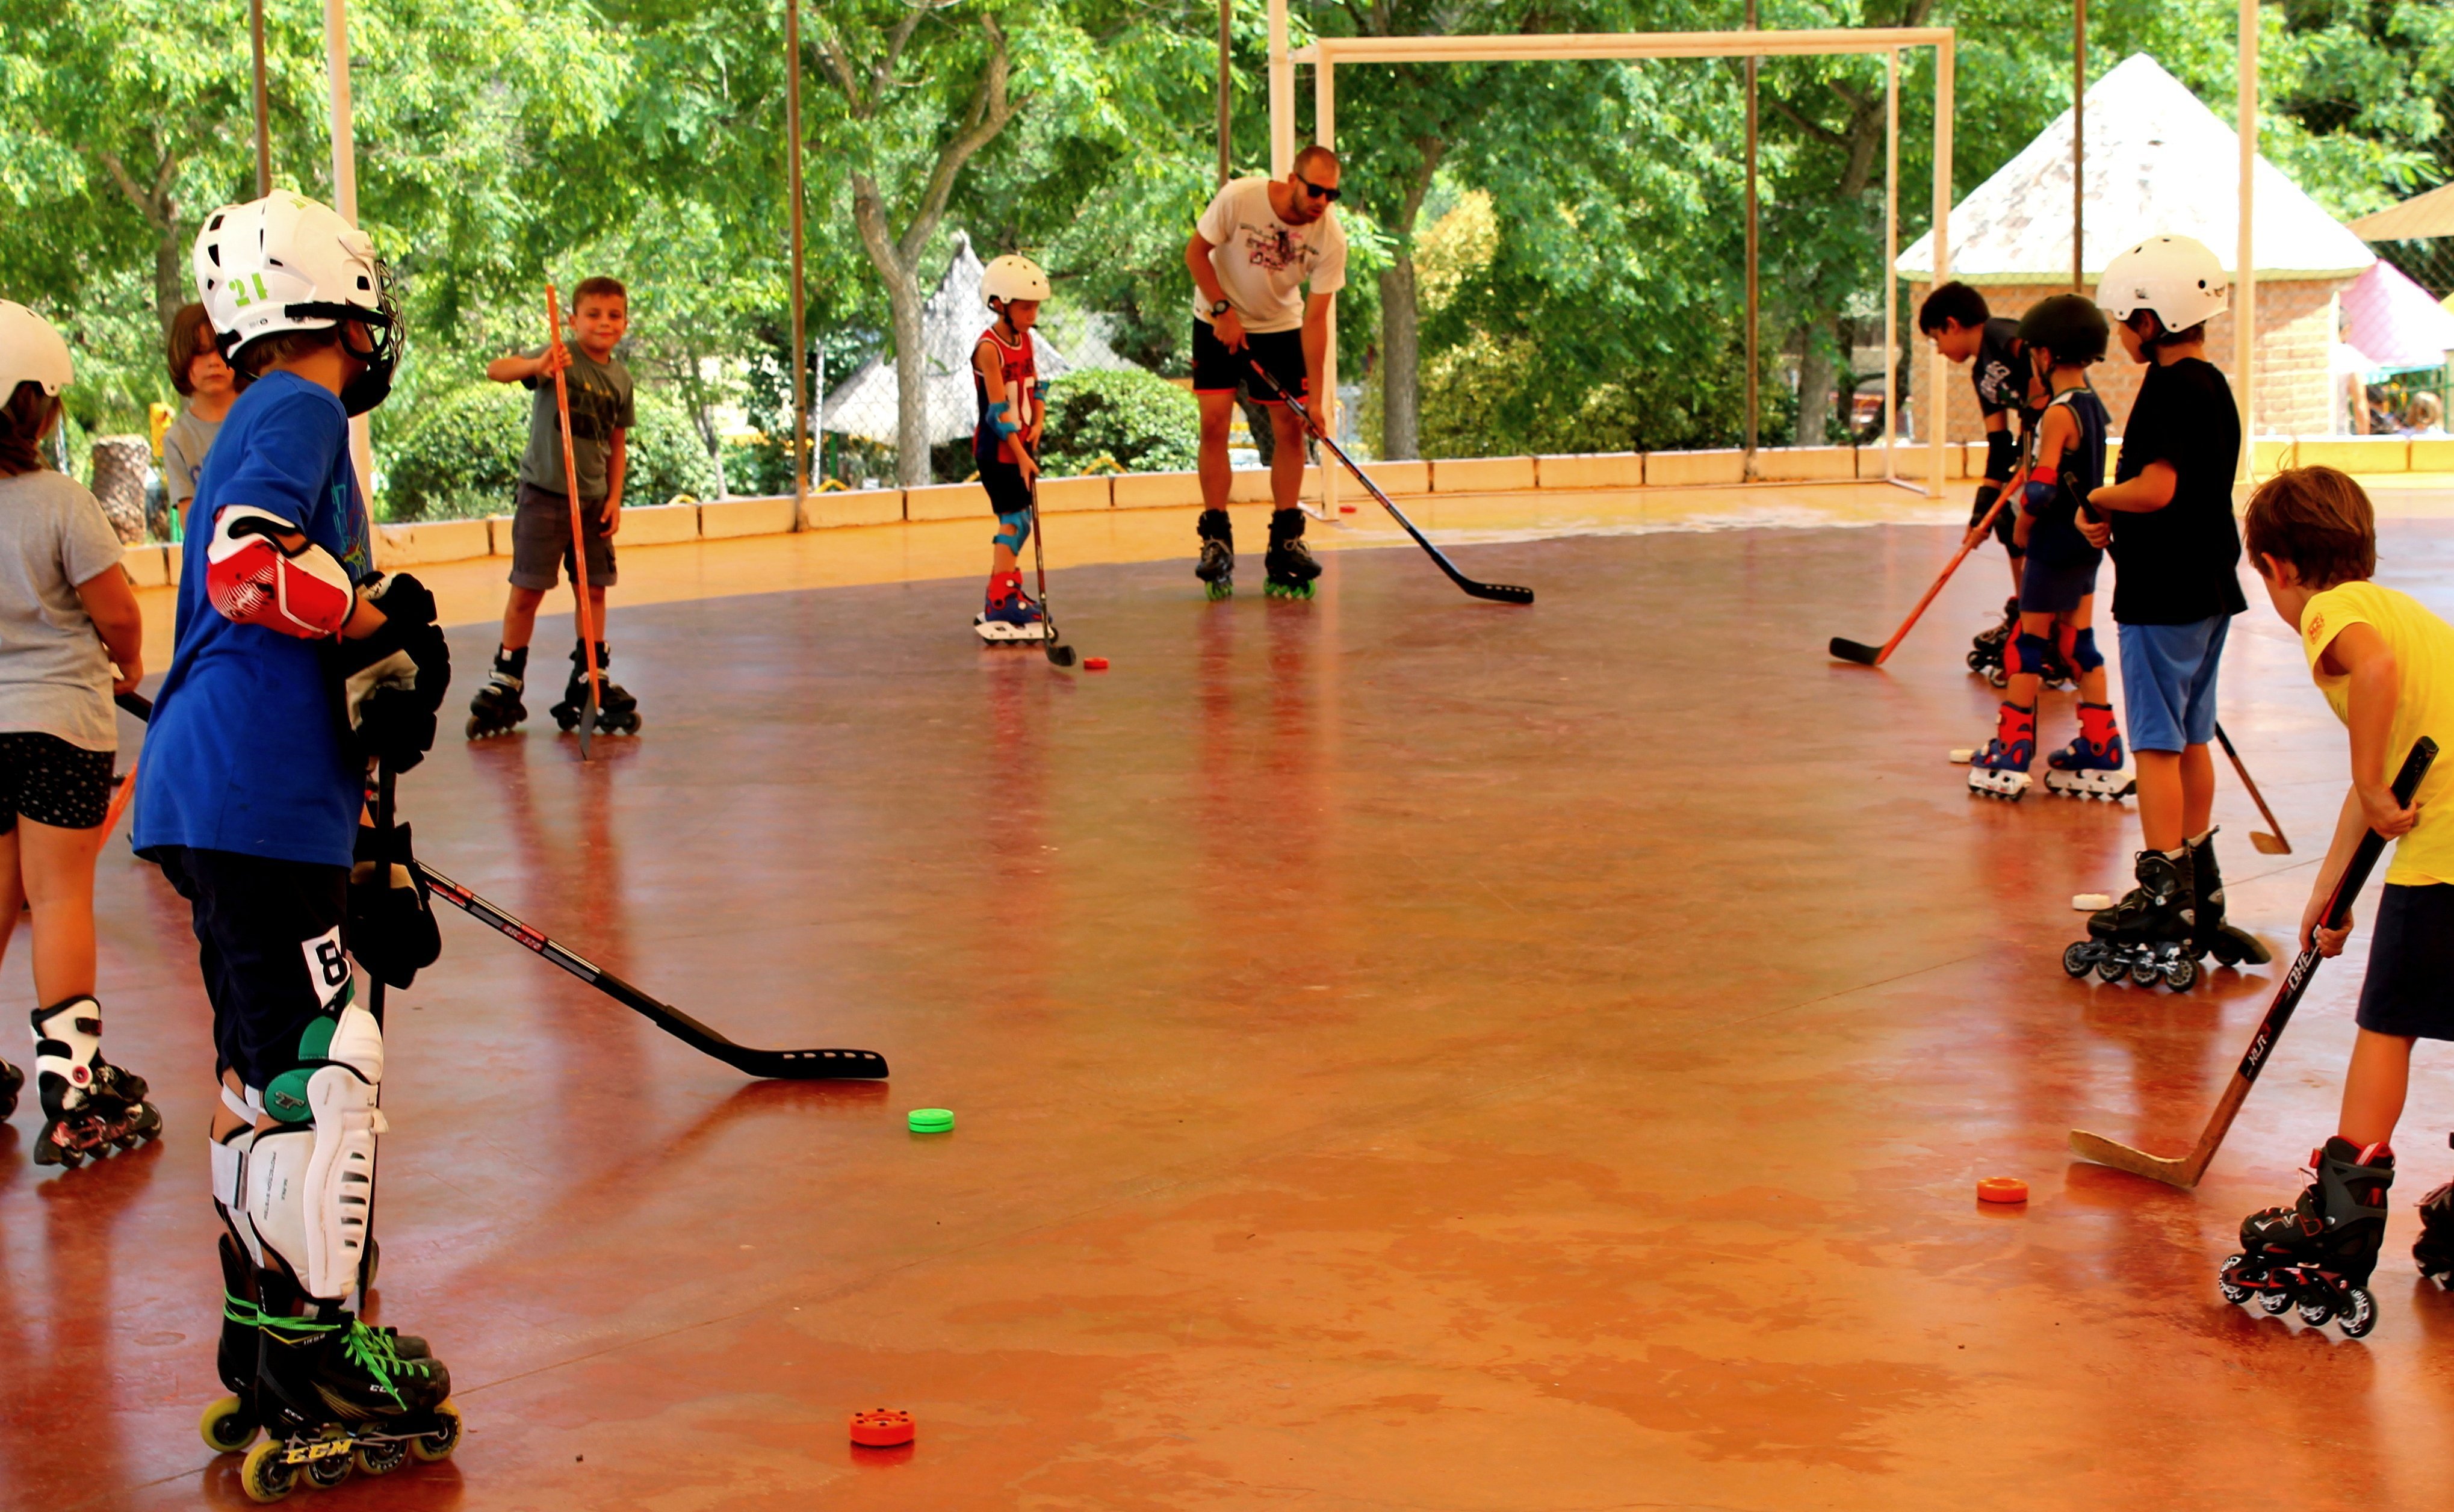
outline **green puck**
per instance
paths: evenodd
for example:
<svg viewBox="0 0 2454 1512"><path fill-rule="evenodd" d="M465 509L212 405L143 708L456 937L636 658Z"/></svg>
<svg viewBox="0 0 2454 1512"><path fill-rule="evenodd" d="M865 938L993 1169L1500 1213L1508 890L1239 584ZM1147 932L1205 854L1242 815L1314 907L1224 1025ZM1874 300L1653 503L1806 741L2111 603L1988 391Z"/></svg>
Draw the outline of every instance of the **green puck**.
<svg viewBox="0 0 2454 1512"><path fill-rule="evenodd" d="M951 1132L954 1126L954 1115L951 1110L939 1108L914 1109L908 1114L907 1124L912 1133L929 1134Z"/></svg>

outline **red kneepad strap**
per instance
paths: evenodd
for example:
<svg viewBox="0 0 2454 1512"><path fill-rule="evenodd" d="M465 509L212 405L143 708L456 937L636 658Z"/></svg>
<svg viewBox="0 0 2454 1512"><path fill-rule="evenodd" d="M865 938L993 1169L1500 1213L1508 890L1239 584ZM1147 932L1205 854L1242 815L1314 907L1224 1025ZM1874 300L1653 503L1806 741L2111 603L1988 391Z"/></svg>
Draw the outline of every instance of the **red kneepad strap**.
<svg viewBox="0 0 2454 1512"><path fill-rule="evenodd" d="M295 526L268 511L235 504L219 512L208 552L208 597L217 612L235 623L253 625L302 639L329 638L338 634L353 613L354 594L346 570L329 552L310 541L294 554L284 553L274 536L298 533Z"/></svg>

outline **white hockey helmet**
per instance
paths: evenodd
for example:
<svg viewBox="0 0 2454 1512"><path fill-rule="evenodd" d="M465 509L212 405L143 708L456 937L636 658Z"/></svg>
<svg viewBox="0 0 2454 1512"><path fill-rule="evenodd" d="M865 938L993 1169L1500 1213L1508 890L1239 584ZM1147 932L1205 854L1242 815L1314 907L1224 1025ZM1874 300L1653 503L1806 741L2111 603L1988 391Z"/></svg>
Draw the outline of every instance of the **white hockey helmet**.
<svg viewBox="0 0 2454 1512"><path fill-rule="evenodd" d="M341 394L350 414L361 413L382 402L400 356L403 333L387 271L375 255L372 238L326 206L286 190L257 199L222 207L208 215L194 244L191 261L196 284L224 359L234 364L239 352L257 339L294 331L327 330L346 320L361 322L374 345L371 352L350 351L368 365Z"/></svg>
<svg viewBox="0 0 2454 1512"><path fill-rule="evenodd" d="M992 260L985 269L980 288L982 300L995 310L997 301L1045 301L1050 295L1050 285L1045 272L1030 258L1006 253Z"/></svg>
<svg viewBox="0 0 2454 1512"><path fill-rule="evenodd" d="M2168 333L2189 330L2228 309L2229 279L2219 257L2206 245L2189 236L2164 235L2150 237L2111 260L2101 279L2096 301L2115 322L2125 321L2140 309L2154 312Z"/></svg>
<svg viewBox="0 0 2454 1512"><path fill-rule="evenodd" d="M0 300L0 403L5 403L22 382L37 383L47 396L55 396L74 380L70 348L57 331L32 310L11 301Z"/></svg>

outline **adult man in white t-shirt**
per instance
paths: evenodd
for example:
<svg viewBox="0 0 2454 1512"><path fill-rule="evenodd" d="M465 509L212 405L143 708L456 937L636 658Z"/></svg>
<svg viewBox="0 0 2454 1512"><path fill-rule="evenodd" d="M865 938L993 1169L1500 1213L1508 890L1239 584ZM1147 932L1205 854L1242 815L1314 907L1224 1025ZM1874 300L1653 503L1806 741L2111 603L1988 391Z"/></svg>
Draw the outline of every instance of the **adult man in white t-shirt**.
<svg viewBox="0 0 2454 1512"><path fill-rule="evenodd" d="M1304 454L1302 424L1250 370L1257 364L1285 392L1313 406L1326 350L1330 299L1345 283L1346 239L1331 210L1339 193L1340 164L1331 150L1316 145L1302 149L1283 181L1251 176L1223 185L1197 223L1184 255L1197 290L1194 339L1194 388L1200 406L1201 555L1196 571L1216 599L1232 594L1233 535L1226 509L1232 478L1228 440L1237 387L1250 379L1252 395L1270 407L1277 442L1272 462L1273 514L1265 571L1271 596L1310 597L1320 569L1301 541L1305 517L1298 507Z"/></svg>

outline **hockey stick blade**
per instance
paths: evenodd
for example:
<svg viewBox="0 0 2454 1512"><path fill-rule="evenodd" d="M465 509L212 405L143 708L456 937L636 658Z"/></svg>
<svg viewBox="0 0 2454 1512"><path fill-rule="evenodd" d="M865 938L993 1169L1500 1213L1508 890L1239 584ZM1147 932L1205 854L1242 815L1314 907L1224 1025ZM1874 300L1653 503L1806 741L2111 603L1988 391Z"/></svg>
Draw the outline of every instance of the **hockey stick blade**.
<svg viewBox="0 0 2454 1512"><path fill-rule="evenodd" d="M2182 1188L2195 1187L2204 1168L2192 1169L2190 1159L2164 1159L2083 1131L2073 1131L2069 1137L2070 1150L2082 1159Z"/></svg>
<svg viewBox="0 0 2454 1512"><path fill-rule="evenodd" d="M2293 854L2288 843L2277 836L2252 830L2249 836L2254 848L2262 854L2281 856Z"/></svg>
<svg viewBox="0 0 2454 1512"><path fill-rule="evenodd" d="M1832 657L1862 665L1872 666L1877 664L1881 655L1881 648L1837 636L1829 641L1829 651Z"/></svg>
<svg viewBox="0 0 2454 1512"><path fill-rule="evenodd" d="M2314 939L2304 944L2286 974L2191 1154L2179 1159L2161 1159L2085 1131L2073 1130L2069 1137L2069 1148L2080 1158L2178 1186L2196 1187L2298 1007L2324 955ZM2384 852L2385 838L2372 830L2364 832L2337 881L2322 916L2327 928L2343 928L2353 903ZM2433 738L2417 738L2394 782L2393 791L2399 804L2408 807L2439 751Z"/></svg>
<svg viewBox="0 0 2454 1512"><path fill-rule="evenodd" d="M1482 600L1530 606L1536 598L1532 588L1484 582L1466 576L1437 548L1312 415L1302 402L1287 393L1258 362L1247 356L1248 368L1296 414L1310 434L1332 453L1348 473L1352 474L1463 593Z"/></svg>
<svg viewBox="0 0 2454 1512"><path fill-rule="evenodd" d="M772 1050L742 1046L682 1011L649 995L555 941L423 862L415 862L416 871L432 892L495 931L634 1011L691 1046L754 1078L773 1079L879 1079L890 1075L885 1058L873 1051L836 1048Z"/></svg>

